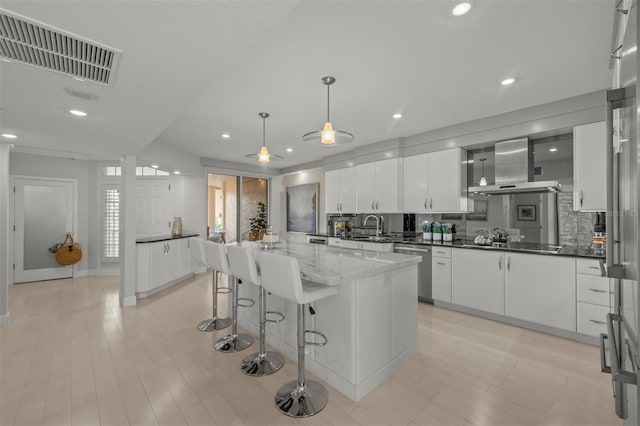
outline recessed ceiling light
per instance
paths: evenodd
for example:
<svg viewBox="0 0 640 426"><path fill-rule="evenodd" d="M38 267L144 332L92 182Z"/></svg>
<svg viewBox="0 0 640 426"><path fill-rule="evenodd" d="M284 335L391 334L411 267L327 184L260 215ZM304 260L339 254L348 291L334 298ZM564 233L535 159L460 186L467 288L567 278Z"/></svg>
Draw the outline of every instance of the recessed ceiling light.
<svg viewBox="0 0 640 426"><path fill-rule="evenodd" d="M230 137L231 136L227 133L224 133L220 136L224 139L229 139Z"/></svg>
<svg viewBox="0 0 640 426"><path fill-rule="evenodd" d="M467 13L468 13L471 8L471 3L469 2L461 2L454 6L454 7L451 12L454 16L461 16Z"/></svg>
<svg viewBox="0 0 640 426"><path fill-rule="evenodd" d="M395 119L399 119L402 118L403 115L400 113L396 113L395 115L394 113L392 117Z"/></svg>
<svg viewBox="0 0 640 426"><path fill-rule="evenodd" d="M16 139L17 137L16 135L7 133L3 133L2 136L3 137L9 139Z"/></svg>
<svg viewBox="0 0 640 426"><path fill-rule="evenodd" d="M501 85L506 86L513 84L515 81L515 79L513 78L505 78L501 83Z"/></svg>
<svg viewBox="0 0 640 426"><path fill-rule="evenodd" d="M173 174L178 175L180 175L181 172L179 170L175 170L174 169Z"/></svg>
<svg viewBox="0 0 640 426"><path fill-rule="evenodd" d="M87 113L83 111L79 110L71 109L73 110L69 110L69 114L70 113L76 116L82 117L86 117L87 115Z"/></svg>
<svg viewBox="0 0 640 426"><path fill-rule="evenodd" d="M549 152L554 152L558 151L558 148L557 148L553 147L555 148L551 148L550 147Z"/></svg>
<svg viewBox="0 0 640 426"><path fill-rule="evenodd" d="M287 147L286 152L293 152L293 149L292 148L288 148Z"/></svg>
<svg viewBox="0 0 640 426"><path fill-rule="evenodd" d="M159 165L157 164L151 164L150 167L156 169L160 168L159 167Z"/></svg>

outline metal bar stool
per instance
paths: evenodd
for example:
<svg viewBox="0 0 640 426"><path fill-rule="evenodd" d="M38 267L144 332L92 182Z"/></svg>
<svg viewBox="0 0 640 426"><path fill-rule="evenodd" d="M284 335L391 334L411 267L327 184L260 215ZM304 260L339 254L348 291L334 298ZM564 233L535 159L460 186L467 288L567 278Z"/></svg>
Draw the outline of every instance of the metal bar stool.
<svg viewBox="0 0 640 426"><path fill-rule="evenodd" d="M327 337L316 331L305 329L305 305L338 293L336 288L312 283L307 281L303 284L297 259L287 256L260 252L258 257L263 287L272 294L297 303L298 376L297 380L286 383L277 391L275 399L276 406L282 413L292 417L307 417L318 413L326 406L328 399L328 393L324 386L318 382L305 379L305 344L321 346L327 345ZM325 340L319 343L306 341L305 337L308 332L321 336Z"/></svg>
<svg viewBox="0 0 640 426"><path fill-rule="evenodd" d="M267 321L277 323L284 321L284 316L281 312L266 311L266 291L262 285L260 277L257 270L257 265L253 249L237 246L227 246L227 252L231 271L233 275L239 278L244 282L249 282L259 287L259 320L260 330L259 351L244 358L241 364L241 371L250 376L263 376L275 373L283 367L284 363L284 359L282 355L277 352L271 351L266 351L265 345L266 335L265 330ZM278 315L280 319L267 319L267 314Z"/></svg>
<svg viewBox="0 0 640 426"><path fill-rule="evenodd" d="M190 251L193 258L200 264L202 264L212 269L212 317L202 321L197 326L198 330L206 332L223 329L229 327L231 324L231 319L227 318L217 318L217 297L218 293L225 294L229 293L230 289L226 288L218 288L218 271L216 271L208 261L205 251L205 243L202 239L193 237L189 239L189 241L192 247Z"/></svg>
<svg viewBox="0 0 640 426"><path fill-rule="evenodd" d="M234 276L232 288L233 295L232 316L231 322L232 326L232 330L231 334L217 340L214 345L215 349L221 352L236 352L245 349L251 345L254 339L251 335L237 333L237 311L239 306L244 307L253 307L254 301L250 299L238 297L238 280ZM218 243L214 243L210 241L205 241L205 253L208 253L207 257L214 265L215 269L229 276L233 275L230 269L225 245ZM238 302L247 302L246 304Z"/></svg>

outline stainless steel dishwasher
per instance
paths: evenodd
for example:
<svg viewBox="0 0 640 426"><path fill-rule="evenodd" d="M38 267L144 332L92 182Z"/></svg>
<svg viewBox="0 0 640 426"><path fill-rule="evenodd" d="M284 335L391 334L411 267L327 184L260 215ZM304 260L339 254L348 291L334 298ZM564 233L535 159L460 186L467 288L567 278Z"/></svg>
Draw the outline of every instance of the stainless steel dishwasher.
<svg viewBox="0 0 640 426"><path fill-rule="evenodd" d="M432 254L430 245L422 245L402 243L396 243L394 249L395 253L421 256L423 261L418 264L418 300L422 302L433 304L432 292L431 259Z"/></svg>

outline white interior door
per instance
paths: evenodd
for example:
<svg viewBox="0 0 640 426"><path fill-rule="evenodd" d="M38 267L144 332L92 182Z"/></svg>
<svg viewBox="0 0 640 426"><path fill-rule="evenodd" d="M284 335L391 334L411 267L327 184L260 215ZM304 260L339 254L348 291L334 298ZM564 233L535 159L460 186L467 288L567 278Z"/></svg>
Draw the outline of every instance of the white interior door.
<svg viewBox="0 0 640 426"><path fill-rule="evenodd" d="M14 178L14 224L15 228L14 247L14 261L15 265L14 278L15 283L66 278L73 277L73 267L60 265L56 262L54 254L47 249L58 243L63 243L66 233L74 231L75 182L71 181L28 178Z"/></svg>
<svg viewBox="0 0 640 426"><path fill-rule="evenodd" d="M136 228L137 238L169 235L171 230L171 205L170 180L157 178L143 179L139 178L136 180L137 192L137 224Z"/></svg>

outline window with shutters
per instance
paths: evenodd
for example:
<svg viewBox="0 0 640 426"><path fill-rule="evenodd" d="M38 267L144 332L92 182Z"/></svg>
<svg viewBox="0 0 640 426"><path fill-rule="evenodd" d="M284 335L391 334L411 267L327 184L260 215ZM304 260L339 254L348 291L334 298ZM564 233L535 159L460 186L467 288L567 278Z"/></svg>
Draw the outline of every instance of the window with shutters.
<svg viewBox="0 0 640 426"><path fill-rule="evenodd" d="M102 190L103 218L102 222L103 258L107 260L114 260L119 258L119 209L120 205L119 196L119 190L117 185L103 185Z"/></svg>

